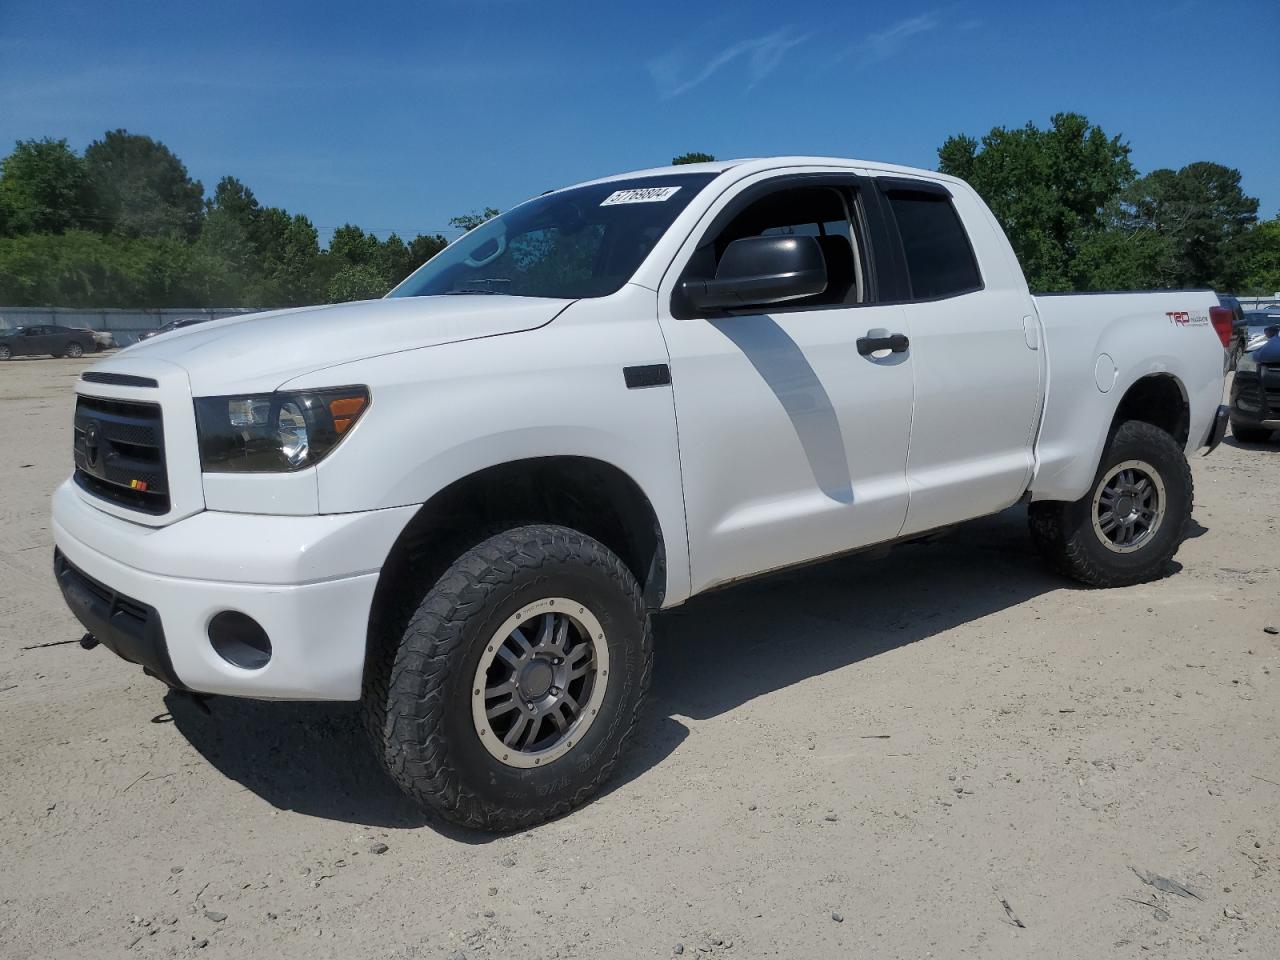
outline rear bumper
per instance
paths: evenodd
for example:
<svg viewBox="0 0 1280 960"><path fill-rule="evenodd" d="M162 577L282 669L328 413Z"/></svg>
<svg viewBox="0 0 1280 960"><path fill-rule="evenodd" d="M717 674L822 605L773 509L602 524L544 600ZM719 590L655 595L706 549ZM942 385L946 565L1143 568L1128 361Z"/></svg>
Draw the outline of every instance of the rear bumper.
<svg viewBox="0 0 1280 960"><path fill-rule="evenodd" d="M95 637L126 660L140 664L172 686L200 692L267 699L354 700L360 697L369 614L381 564L414 508L334 516L284 517L205 512L158 529L133 524L97 510L70 481L54 494L52 529L56 546L55 573L69 607ZM208 638L209 623L224 610L243 613L261 625L271 642L271 659L263 666L248 670L223 659Z"/></svg>

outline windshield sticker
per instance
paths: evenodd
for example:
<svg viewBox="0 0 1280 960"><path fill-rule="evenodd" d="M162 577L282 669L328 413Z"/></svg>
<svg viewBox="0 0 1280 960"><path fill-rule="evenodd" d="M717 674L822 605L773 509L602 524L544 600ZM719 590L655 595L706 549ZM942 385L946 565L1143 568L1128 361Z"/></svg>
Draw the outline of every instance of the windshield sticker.
<svg viewBox="0 0 1280 960"><path fill-rule="evenodd" d="M1178 311L1165 313L1173 326L1201 326L1208 325L1210 321L1209 313L1202 311Z"/></svg>
<svg viewBox="0 0 1280 960"><path fill-rule="evenodd" d="M681 186L668 186L666 187L634 188L615 191L602 201L601 206L606 206L623 204L659 202L665 201L678 192Z"/></svg>

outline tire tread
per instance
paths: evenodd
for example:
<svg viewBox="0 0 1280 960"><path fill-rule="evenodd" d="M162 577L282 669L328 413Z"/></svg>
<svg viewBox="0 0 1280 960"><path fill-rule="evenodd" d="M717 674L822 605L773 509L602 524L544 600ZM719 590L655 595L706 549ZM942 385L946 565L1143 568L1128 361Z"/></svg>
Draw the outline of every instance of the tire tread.
<svg viewBox="0 0 1280 960"><path fill-rule="evenodd" d="M469 828L506 832L526 827L564 814L593 796L612 773L622 749L633 732L652 673L653 648L650 624L637 582L619 558L596 540L565 527L538 524L515 528L491 537L463 554L428 591L410 617L399 642L380 642L367 670L362 715L384 767L403 790L450 821ZM644 656L639 681L639 700L612 752L593 771L589 781L568 798L531 808L514 809L488 801L463 787L449 760L451 749L444 723L436 722L452 655L461 647L466 620L483 610L496 592L510 585L520 571L572 560L600 568L627 596L643 629Z"/></svg>
<svg viewBox="0 0 1280 960"><path fill-rule="evenodd" d="M1154 579L1177 551L1184 539L1190 518L1190 507L1181 519L1169 518L1180 525L1167 556L1156 558L1143 570L1119 571L1097 561L1087 549L1085 537L1092 536L1092 524L1072 521L1072 509L1077 504L1047 501L1032 503L1028 512L1029 527L1037 550L1047 563L1063 576L1093 587L1106 588L1128 586ZM1104 453L1097 475L1085 499L1091 498L1094 487L1104 472L1110 450L1120 443L1136 442L1165 448L1177 465L1178 477L1168 479L1185 484L1189 505L1194 499L1194 482L1190 467L1182 449L1169 433L1149 423L1131 420L1123 422L1115 432Z"/></svg>

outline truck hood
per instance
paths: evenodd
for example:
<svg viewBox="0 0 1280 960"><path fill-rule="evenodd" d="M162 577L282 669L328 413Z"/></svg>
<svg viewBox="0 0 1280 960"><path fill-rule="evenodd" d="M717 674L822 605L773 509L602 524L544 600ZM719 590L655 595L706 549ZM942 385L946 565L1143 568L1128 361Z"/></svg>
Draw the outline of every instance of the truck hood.
<svg viewBox="0 0 1280 960"><path fill-rule="evenodd" d="M133 360L162 361L185 369L195 396L272 391L288 380L333 365L391 353L530 330L551 322L572 300L494 296L409 297L300 308L226 318L167 333L139 343L94 366L96 370L128 372Z"/></svg>

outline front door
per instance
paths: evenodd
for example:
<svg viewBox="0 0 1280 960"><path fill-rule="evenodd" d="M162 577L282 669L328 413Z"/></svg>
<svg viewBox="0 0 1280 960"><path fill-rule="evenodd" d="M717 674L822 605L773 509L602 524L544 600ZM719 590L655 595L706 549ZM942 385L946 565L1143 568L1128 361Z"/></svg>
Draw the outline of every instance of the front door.
<svg viewBox="0 0 1280 960"><path fill-rule="evenodd" d="M694 591L752 574L897 537L907 514L908 494L905 472L912 411L911 352L859 354L858 338L902 332L902 306L876 304L870 273L858 177L815 174L752 178L719 199L686 243L659 291L659 317L670 352ZM681 280L711 277L727 245L737 238L769 234L814 235L823 251L828 273L828 289L815 297L769 308L699 313L678 294Z"/></svg>

